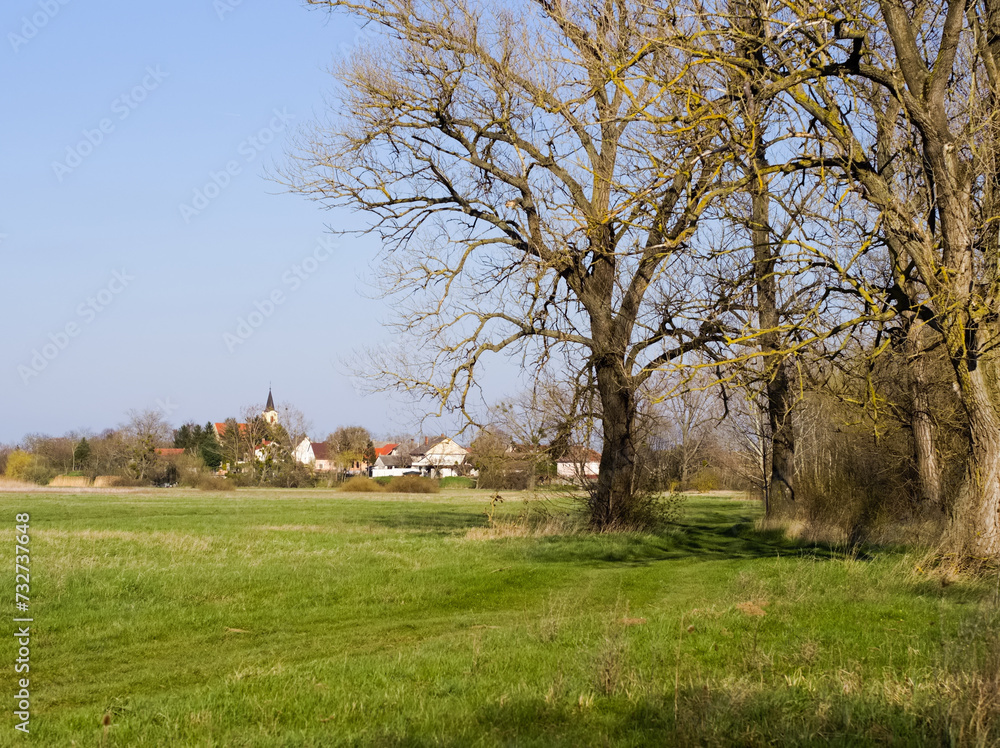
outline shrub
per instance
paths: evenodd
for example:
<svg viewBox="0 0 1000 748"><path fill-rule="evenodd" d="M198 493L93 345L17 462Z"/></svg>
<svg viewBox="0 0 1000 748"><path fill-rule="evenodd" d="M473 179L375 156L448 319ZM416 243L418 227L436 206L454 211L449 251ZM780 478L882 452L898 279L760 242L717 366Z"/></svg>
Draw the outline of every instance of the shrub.
<svg viewBox="0 0 1000 748"><path fill-rule="evenodd" d="M389 491L400 493L435 493L439 492L440 488L439 482L436 480L413 475L404 475L392 479L388 487Z"/></svg>
<svg viewBox="0 0 1000 748"><path fill-rule="evenodd" d="M484 469L480 472L477 484L478 488L497 490L525 490L529 484L529 477L528 471L502 467Z"/></svg>
<svg viewBox="0 0 1000 748"><path fill-rule="evenodd" d="M361 493L380 492L384 490L383 486L379 483L365 476L359 476L352 477L339 486L337 490L345 492L356 492Z"/></svg>
<svg viewBox="0 0 1000 748"><path fill-rule="evenodd" d="M150 481L129 476L111 476L107 484L111 487L123 488L122 487L150 487Z"/></svg>
<svg viewBox="0 0 1000 748"><path fill-rule="evenodd" d="M236 491L236 485L223 477L211 474L202 473L195 476L193 483L193 487L205 491Z"/></svg>
<svg viewBox="0 0 1000 748"><path fill-rule="evenodd" d="M235 483L222 476L215 475L214 473L201 470L187 471L182 471L179 484L185 487L208 491L235 491L237 487Z"/></svg>
<svg viewBox="0 0 1000 748"><path fill-rule="evenodd" d="M248 487L255 486L256 482L250 473L242 472L231 472L227 474L225 479L237 487Z"/></svg>
<svg viewBox="0 0 1000 748"><path fill-rule="evenodd" d="M12 479L46 485L55 477L56 471L47 467L35 456L22 450L16 450L9 455L6 467L6 476Z"/></svg>
<svg viewBox="0 0 1000 748"><path fill-rule="evenodd" d="M27 476L34 465L35 459L32 455L22 450L16 450L8 456L6 468L6 474L9 478L17 480L30 480Z"/></svg>
<svg viewBox="0 0 1000 748"><path fill-rule="evenodd" d="M694 474L690 481L690 486L697 492L707 492L717 490L719 486L719 481L716 472L710 467L703 467Z"/></svg>
<svg viewBox="0 0 1000 748"><path fill-rule="evenodd" d="M440 488L445 489L471 489L476 487L475 480L471 478L462 476L442 478L439 483Z"/></svg>

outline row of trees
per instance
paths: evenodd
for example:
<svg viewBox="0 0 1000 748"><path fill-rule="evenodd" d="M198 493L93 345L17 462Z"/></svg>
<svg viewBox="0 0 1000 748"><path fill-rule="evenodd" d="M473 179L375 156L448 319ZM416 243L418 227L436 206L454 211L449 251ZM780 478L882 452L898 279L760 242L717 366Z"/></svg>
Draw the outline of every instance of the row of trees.
<svg viewBox="0 0 1000 748"><path fill-rule="evenodd" d="M262 417L263 406L251 405L241 409L239 418L232 417L225 420L219 437L212 421L202 425L190 421L174 429L159 411L130 411L128 420L115 429L108 429L100 433L72 432L60 437L29 433L18 445L0 445L0 472L10 477L44 484L60 474L117 476L126 480L146 484L176 483L182 477L181 472L208 473L222 470L235 482L250 485L298 486L312 484L314 477L310 468L296 464L293 451L306 435L309 424L302 412L287 404L279 410L277 421L272 424ZM325 441L328 454L336 467L335 477L360 464L372 464L375 460L375 443L370 432L362 426L343 426L330 433ZM394 439L401 445L397 453L404 453L417 442L409 435ZM184 460L159 453L164 448L184 449Z"/></svg>
<svg viewBox="0 0 1000 748"><path fill-rule="evenodd" d="M247 484L294 486L312 481L311 472L293 461L293 449L304 436L308 425L302 413L291 407L283 407L275 424L268 423L261 415L262 408L255 405L242 408L240 420L234 417L225 420L220 439L212 422L201 425L190 421L174 430L159 411L130 411L128 420L117 428L98 433L72 432L60 437L29 433L18 445L0 446L0 471L9 477L45 484L57 475L114 476L141 484L177 483L181 472L207 473L223 470L238 482ZM337 463L346 467L358 460L374 461L372 440L367 430L355 426L339 428L326 440ZM164 448L185 449L184 459L161 453Z"/></svg>
<svg viewBox="0 0 1000 748"><path fill-rule="evenodd" d="M173 431L158 411L131 411L127 422L115 429L108 429L100 433L70 432L60 438L39 434L29 434L15 447L0 447L0 461L7 476L42 483L46 483L57 474L98 475L121 476L144 482L157 482L165 479L164 465L156 454L156 448L169 444Z"/></svg>
<svg viewBox="0 0 1000 748"><path fill-rule="evenodd" d="M1000 227L1000 1L951 2L714 0L691 2L529 0L500 6L474 0L309 0L312 5L346 9L382 33L381 42L339 65L342 115L312 133L286 176L289 186L327 204L366 211L385 248L378 267L388 294L399 302L398 327L414 340L395 353L375 352L367 365L380 387L401 388L475 420L478 371L491 354L516 355L533 371L550 370L571 386L575 413L596 422L603 455L591 518L597 528L627 522L637 499L643 407L676 393L697 390L695 372L710 371L728 407L742 401L759 434L765 509L778 511L825 481L802 474L808 405L844 396L843 376L898 367L911 406L906 431L917 488L910 494L916 506L932 506L948 515L947 543L959 554L1000 554L1000 392L995 341L1000 330L998 267ZM954 415L959 421L945 441L965 438L960 477L951 476L942 458L942 424ZM871 385L860 397L867 409L881 412L883 396ZM932 373L947 373L946 395L933 388Z"/></svg>

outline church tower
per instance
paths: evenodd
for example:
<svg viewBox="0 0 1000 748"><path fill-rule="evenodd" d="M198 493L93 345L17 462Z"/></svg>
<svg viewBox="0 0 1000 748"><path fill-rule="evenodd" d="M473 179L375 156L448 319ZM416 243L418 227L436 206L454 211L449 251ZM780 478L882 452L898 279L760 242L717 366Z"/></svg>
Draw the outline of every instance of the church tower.
<svg viewBox="0 0 1000 748"><path fill-rule="evenodd" d="M270 425L275 425L278 421L278 412L275 410L273 398L270 388L265 408L262 414L263 419Z"/></svg>

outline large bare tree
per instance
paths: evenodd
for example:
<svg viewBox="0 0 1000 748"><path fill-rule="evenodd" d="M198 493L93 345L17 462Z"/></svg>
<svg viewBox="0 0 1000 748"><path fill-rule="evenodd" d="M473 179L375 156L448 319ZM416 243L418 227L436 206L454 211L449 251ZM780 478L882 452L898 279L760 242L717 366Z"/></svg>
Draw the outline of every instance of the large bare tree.
<svg viewBox="0 0 1000 748"><path fill-rule="evenodd" d="M725 337L720 328L731 291L698 270L694 236L699 223L711 214L717 196L736 187L720 176L730 155L719 120L730 94L700 73L697 59L675 41L697 33L695 22L667 4L533 0L512 4L409 0L346 2L311 0L311 4L349 10L380 30L383 44L363 49L337 69L344 113L313 133L298 155L298 167L286 175L291 186L328 205L364 210L385 247L377 268L400 308L399 328L410 337L399 356L373 362L382 383L434 399L443 407L468 413L479 367L490 354L520 356L525 367L540 368L560 353L577 362L581 380L598 394L603 450L591 521L599 528L628 522L633 505L638 394L649 374Z"/></svg>

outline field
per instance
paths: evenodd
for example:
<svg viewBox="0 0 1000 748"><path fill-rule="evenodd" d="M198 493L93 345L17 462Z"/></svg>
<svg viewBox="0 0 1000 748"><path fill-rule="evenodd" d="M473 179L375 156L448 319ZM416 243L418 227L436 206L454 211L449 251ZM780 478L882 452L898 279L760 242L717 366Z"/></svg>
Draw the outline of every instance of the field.
<svg viewBox="0 0 1000 748"><path fill-rule="evenodd" d="M413 497L391 494L350 495L321 491L243 491L213 494L180 489L110 493L0 492L3 544L9 555L2 581L13 602L15 513L31 512L31 739L16 732L9 708L0 731L0 745L93 746L307 746L982 745L1000 744L1000 610L997 572L972 576L929 564L920 549L847 550L795 543L754 529L757 505L724 497L690 498L679 522L655 533L587 535L563 518L526 522L524 498L513 494L488 517L488 494L465 490ZM5 703L14 703L16 642L8 635L0 652Z"/></svg>

